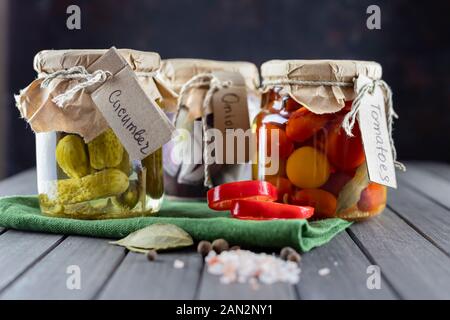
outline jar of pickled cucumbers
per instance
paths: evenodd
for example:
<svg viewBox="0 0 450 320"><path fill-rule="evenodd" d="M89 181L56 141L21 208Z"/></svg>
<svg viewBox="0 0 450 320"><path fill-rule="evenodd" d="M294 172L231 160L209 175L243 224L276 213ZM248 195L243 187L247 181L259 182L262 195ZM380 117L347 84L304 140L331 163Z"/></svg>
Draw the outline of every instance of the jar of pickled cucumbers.
<svg viewBox="0 0 450 320"><path fill-rule="evenodd" d="M141 160L132 160L126 149L94 103L87 87L78 92L62 107L55 102L55 97L79 84L92 78L85 70L104 54L107 50L54 50L40 52L35 56L34 67L39 76L16 97L18 109L36 134L37 175L40 206L43 213L51 216L87 219L119 218L155 214L160 208L164 194L161 147ZM139 84L155 102L162 106L163 98L158 89L161 84L154 80L155 72L159 69L160 59L158 53L119 49L118 51L136 74Z"/></svg>
<svg viewBox="0 0 450 320"><path fill-rule="evenodd" d="M245 101L245 105L241 103L234 108L236 113L229 116L233 119L240 118L242 126L234 129L245 129L246 125L250 133L252 120L260 110L259 74L256 66L248 62L231 62L196 59L170 59L163 60L158 77L173 91L179 94L178 100L173 100L165 107L179 134L163 147L165 192L169 197L187 199L204 199L208 188L217 185L228 182L252 179L250 160L246 163L221 163L213 161L205 166L209 162L205 158L205 149L210 144L205 142L205 130L217 128L217 124L225 114L214 113L213 98L207 103L209 93L213 93L221 90L220 84L233 83L236 73L242 81L243 95L241 90L240 102ZM179 159L175 156L182 147L183 158ZM217 72L221 72L221 80L216 77ZM227 157L224 151L223 156Z"/></svg>
<svg viewBox="0 0 450 320"><path fill-rule="evenodd" d="M361 75L374 80L380 79L382 70L380 65L375 62L319 60L273 60L263 64L261 68L263 83L262 110L255 119L253 128L256 133L258 156L253 168L253 178L272 182L278 189L278 201L292 204L314 206L316 218L327 218L336 217L352 220L362 219L376 215L382 212L386 204L387 190L385 186L369 181L367 173L366 160L360 131L357 120L352 129L353 136L349 136L343 129L344 118L352 110L352 102L355 98L354 79Z"/></svg>

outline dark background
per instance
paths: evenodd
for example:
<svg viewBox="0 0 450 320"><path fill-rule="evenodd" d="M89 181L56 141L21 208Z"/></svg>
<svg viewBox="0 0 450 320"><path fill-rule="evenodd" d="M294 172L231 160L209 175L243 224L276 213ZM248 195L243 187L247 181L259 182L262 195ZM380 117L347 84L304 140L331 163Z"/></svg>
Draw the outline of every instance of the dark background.
<svg viewBox="0 0 450 320"><path fill-rule="evenodd" d="M383 64L384 80L390 84L394 92L394 102L401 119L396 123L395 138L400 159L424 159L450 162L450 62L449 27L450 1L423 1L417 2L402 0L367 1L363 0L282 1L268 0L179 0L126 0L118 1L14 0L9 3L8 69L1 72L7 72L7 120L6 174L10 175L35 165L34 138L32 131L21 118L13 103L13 94L30 83L36 75L32 67L33 55L43 49L125 47L159 52L163 58L188 57L228 60L247 60L258 64L273 58L288 59L292 58L313 59L323 58L375 60ZM81 7L82 29L70 31L66 27L66 7L74 3ZM366 8L373 3L381 7L381 30L366 29Z"/></svg>

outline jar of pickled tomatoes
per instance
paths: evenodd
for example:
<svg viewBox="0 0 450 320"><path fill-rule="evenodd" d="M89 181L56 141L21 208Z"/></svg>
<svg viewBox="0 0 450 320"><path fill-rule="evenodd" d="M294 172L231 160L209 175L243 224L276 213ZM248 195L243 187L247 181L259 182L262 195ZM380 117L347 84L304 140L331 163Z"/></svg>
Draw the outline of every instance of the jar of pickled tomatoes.
<svg viewBox="0 0 450 320"><path fill-rule="evenodd" d="M262 111L256 117L253 126L257 139L257 158L253 166L253 178L270 182L278 188L278 201L292 204L314 206L316 218L341 218L349 220L357 220L374 216L382 212L386 204L387 190L385 186L369 181L367 173L366 160L359 127L357 121L352 129L353 137L345 132L342 125L345 116L351 109L355 94L352 82L360 75L376 80L380 79L382 70L380 65L374 62L323 60L272 60L263 64L261 68L263 83Z"/></svg>

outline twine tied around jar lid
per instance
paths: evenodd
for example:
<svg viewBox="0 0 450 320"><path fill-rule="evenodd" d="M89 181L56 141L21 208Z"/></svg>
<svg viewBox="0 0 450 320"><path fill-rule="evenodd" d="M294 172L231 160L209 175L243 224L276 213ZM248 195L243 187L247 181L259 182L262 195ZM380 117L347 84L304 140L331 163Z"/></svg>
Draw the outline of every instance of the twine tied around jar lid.
<svg viewBox="0 0 450 320"><path fill-rule="evenodd" d="M112 77L112 73L109 71L99 70L89 73L84 66L75 66L70 68L56 71L50 74L44 73L39 73L38 78L43 78L40 87L43 88L47 88L54 79L79 80L84 80L73 87L51 99L58 107L63 108L65 103L71 100L78 91L105 82ZM152 77L156 75L156 72L135 72L135 75L139 77Z"/></svg>
<svg viewBox="0 0 450 320"><path fill-rule="evenodd" d="M60 70L54 72L50 74L44 75L44 79L41 83L41 88L47 88L54 79L71 79L84 80L73 87L62 93L52 98L52 102L54 102L58 107L63 108L65 103L73 98L76 93L85 88L91 87L96 84L104 83L106 81L112 76L111 72L102 70L97 70L92 73L89 73L84 66L75 66L68 69Z"/></svg>
<svg viewBox="0 0 450 320"><path fill-rule="evenodd" d="M353 100L351 110L345 115L341 126L349 137L354 137L352 131L354 127L359 110L361 107L361 100L368 94L372 94L377 86L380 87L383 92L387 111L387 121L389 140L392 149L392 153L395 167L402 171L406 171L405 165L397 160L397 154L392 134L393 130L393 120L399 118L393 107L392 91L389 85L384 81L380 79L371 80L370 82L365 84L357 91L355 84L356 78L354 78L352 82L338 81L324 81L304 80L290 79L268 80L263 80L262 85L263 88L288 85L311 86L326 86L349 87L355 87L356 96Z"/></svg>
<svg viewBox="0 0 450 320"><path fill-rule="evenodd" d="M213 186L209 170L209 158L206 146L208 145L210 139L208 135L206 116L207 109L210 105L212 97L216 91L232 86L232 80L221 81L211 73L203 73L194 76L181 87L177 102L176 111L175 115L173 119L173 124L175 125L178 119L181 110L183 99L189 89L210 86L203 101L202 107L203 113L201 118L202 120L203 148L204 182L204 186L210 188Z"/></svg>

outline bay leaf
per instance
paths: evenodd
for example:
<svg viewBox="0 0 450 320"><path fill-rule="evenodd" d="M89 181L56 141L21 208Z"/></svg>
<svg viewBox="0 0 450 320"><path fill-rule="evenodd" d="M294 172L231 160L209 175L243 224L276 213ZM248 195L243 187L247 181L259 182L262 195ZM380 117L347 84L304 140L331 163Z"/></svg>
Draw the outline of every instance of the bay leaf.
<svg viewBox="0 0 450 320"><path fill-rule="evenodd" d="M193 238L186 232L175 225L169 224L153 224L144 228L131 233L121 240L110 242L112 244L119 245L127 248L138 249L142 249L147 250L152 249L159 250L176 248L189 246L193 244Z"/></svg>
<svg viewBox="0 0 450 320"><path fill-rule="evenodd" d="M145 249L137 248L129 246L126 246L125 248L132 252L147 254L150 250L149 249Z"/></svg>
<svg viewBox="0 0 450 320"><path fill-rule="evenodd" d="M338 217L340 217L340 213L356 205L360 198L361 192L368 186L369 182L366 163L364 163L358 167L353 178L348 182L344 186L339 195L337 201L337 207L336 212Z"/></svg>

